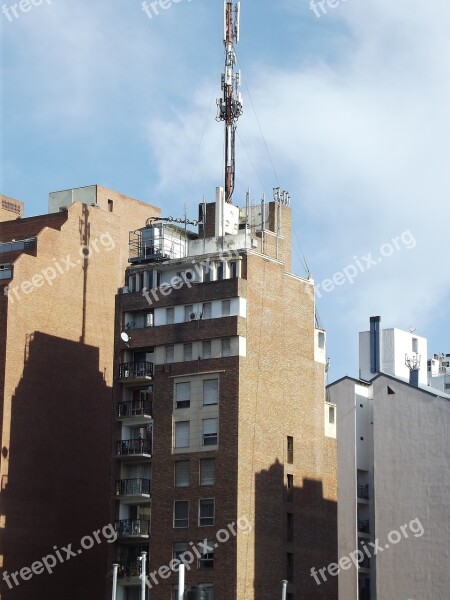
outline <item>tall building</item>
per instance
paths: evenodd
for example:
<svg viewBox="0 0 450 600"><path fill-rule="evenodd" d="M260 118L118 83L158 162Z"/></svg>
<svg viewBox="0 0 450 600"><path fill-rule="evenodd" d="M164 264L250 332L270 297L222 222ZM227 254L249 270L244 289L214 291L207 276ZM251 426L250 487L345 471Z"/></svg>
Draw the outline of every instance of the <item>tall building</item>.
<svg viewBox="0 0 450 600"><path fill-rule="evenodd" d="M450 540L450 515L448 502L450 469L450 452L448 442L448 432L450 424L450 396L418 382L419 377L402 378L378 372L373 374L370 382L346 377L327 386L327 400L336 406L338 450L338 501L339 597L348 600L381 600L389 598L431 598L441 600L447 599L450 580L448 568L448 551ZM369 361L377 365L377 339L370 344ZM419 352L427 342L419 337ZM372 329L374 338L380 333L375 325ZM407 334L403 335L392 339L408 338Z"/></svg>
<svg viewBox="0 0 450 600"><path fill-rule="evenodd" d="M198 229L192 231L182 219L154 219L130 235L130 264L126 273L126 285L117 297L114 395L116 428L113 450L112 512L119 537L110 560L119 562L118 600L139 600L141 552L148 552L147 592L152 600L177 597L177 560L187 563L186 586L204 586L210 600L269 600L281 596L281 580L288 579L287 599L337 599L337 580L318 586L310 574L311 567L336 560L336 445L333 407L325 402L325 332L315 326L314 281L291 274L291 211L285 194L258 206L238 207L225 201L224 189L218 189L215 203L200 204Z"/></svg>
<svg viewBox="0 0 450 600"><path fill-rule="evenodd" d="M429 386L449 394L450 390L450 354L442 354L434 354L432 358L427 360L427 366L428 382Z"/></svg>
<svg viewBox="0 0 450 600"><path fill-rule="evenodd" d="M24 205L21 201L13 199L2 194L0 194L0 222L13 220L19 218L23 216Z"/></svg>
<svg viewBox="0 0 450 600"><path fill-rule="evenodd" d="M111 424L111 399L113 378L114 300L118 288L123 285L123 273L128 260L128 232L159 212L156 208L100 186L91 186L50 194L48 215L16 219L0 223L0 411L1 436L0 541L1 596L3 600L57 597L66 600L103 598L109 542L103 534L91 549L88 538L109 524L109 484ZM70 544L77 555L61 562ZM48 555L49 569L39 562Z"/></svg>

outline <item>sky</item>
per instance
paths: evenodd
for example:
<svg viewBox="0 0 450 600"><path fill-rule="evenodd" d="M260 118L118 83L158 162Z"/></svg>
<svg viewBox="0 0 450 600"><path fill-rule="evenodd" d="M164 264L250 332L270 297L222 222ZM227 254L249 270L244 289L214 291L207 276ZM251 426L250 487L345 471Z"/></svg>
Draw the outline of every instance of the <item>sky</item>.
<svg viewBox="0 0 450 600"><path fill-rule="evenodd" d="M321 324L327 331L330 382L344 375L358 376L358 332L368 329L370 315L381 315L381 327L416 328L417 334L428 338L428 354L450 351L448 306L450 285L445 256L449 256L450 140L450 5L447 0L328 0L310 6L310 0L241 0L241 39L237 49L245 111L238 124L235 204L242 205L248 188L253 202L271 198L273 186L290 192L294 224L294 272L305 277L302 254L318 287L317 308ZM97 183L160 207L165 215L195 217L200 200L214 201L216 186L222 185L223 126L215 121L223 61L223 0L162 0L146 13L140 0L38 0L20 5L7 0L0 12L1 85L0 124L0 192L26 202L26 217L47 212L48 193Z"/></svg>

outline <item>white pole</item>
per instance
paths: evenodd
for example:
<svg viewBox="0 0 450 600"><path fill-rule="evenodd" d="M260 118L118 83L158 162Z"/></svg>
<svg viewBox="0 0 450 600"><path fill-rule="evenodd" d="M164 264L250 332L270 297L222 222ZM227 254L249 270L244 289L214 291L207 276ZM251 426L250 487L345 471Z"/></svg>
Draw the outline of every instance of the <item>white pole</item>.
<svg viewBox="0 0 450 600"><path fill-rule="evenodd" d="M286 593L288 581L287 580L283 580L282 583L283 587L282 588L282 600L286 600Z"/></svg>
<svg viewBox="0 0 450 600"><path fill-rule="evenodd" d="M113 576L112 595L112 600L116 600L117 586L117 580L118 570L119 564L115 563L113 565Z"/></svg>
<svg viewBox="0 0 450 600"><path fill-rule="evenodd" d="M147 553L145 552L141 552L141 600L145 600L146 590L146 559Z"/></svg>
<svg viewBox="0 0 450 600"><path fill-rule="evenodd" d="M178 594L178 600L184 600L185 575L185 565L182 561L179 566L179 573Z"/></svg>

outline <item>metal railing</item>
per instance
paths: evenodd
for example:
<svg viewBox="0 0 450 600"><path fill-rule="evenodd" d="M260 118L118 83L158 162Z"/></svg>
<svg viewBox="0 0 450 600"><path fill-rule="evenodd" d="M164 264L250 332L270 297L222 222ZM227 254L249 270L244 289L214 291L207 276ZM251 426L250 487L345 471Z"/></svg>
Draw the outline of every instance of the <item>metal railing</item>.
<svg viewBox="0 0 450 600"><path fill-rule="evenodd" d="M137 537L148 536L150 531L150 520L136 520L127 519L115 522L115 530L118 534L119 537Z"/></svg>
<svg viewBox="0 0 450 600"><path fill-rule="evenodd" d="M147 416L148 417L152 417L153 410L153 405L152 401L145 401L135 400L133 401L123 401L118 404L118 409L117 414L118 418Z"/></svg>
<svg viewBox="0 0 450 600"><path fill-rule="evenodd" d="M129 496L146 495L150 495L151 486L151 482L149 479L136 478L130 479L117 480L115 484L115 494L118 496Z"/></svg>
<svg viewBox="0 0 450 600"><path fill-rule="evenodd" d="M138 578L141 573L141 563L140 559L135 561L120 561L116 564L119 564L118 575L118 579L133 578Z"/></svg>
<svg viewBox="0 0 450 600"><path fill-rule="evenodd" d="M358 498L368 500L369 498L369 488L368 484L364 485L357 485L357 496Z"/></svg>
<svg viewBox="0 0 450 600"><path fill-rule="evenodd" d="M119 367L119 379L126 379L145 378L153 378L153 363L148 362L144 362L134 362L122 363Z"/></svg>
<svg viewBox="0 0 450 600"><path fill-rule="evenodd" d="M116 452L118 456L140 455L145 454L151 455L152 451L152 439L133 439L129 440L121 440L116 442Z"/></svg>
<svg viewBox="0 0 450 600"><path fill-rule="evenodd" d="M368 519L358 519L358 531L364 533L368 533L370 532L369 521Z"/></svg>

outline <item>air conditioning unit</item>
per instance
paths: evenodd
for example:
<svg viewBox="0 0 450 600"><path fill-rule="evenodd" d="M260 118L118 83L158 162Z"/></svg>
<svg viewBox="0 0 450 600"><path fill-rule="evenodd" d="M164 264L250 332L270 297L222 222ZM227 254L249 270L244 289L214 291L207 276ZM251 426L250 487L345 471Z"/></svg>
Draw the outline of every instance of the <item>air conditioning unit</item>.
<svg viewBox="0 0 450 600"><path fill-rule="evenodd" d="M189 317L190 321L192 321L196 319L196 313L192 312L193 313L190 313Z"/></svg>
<svg viewBox="0 0 450 600"><path fill-rule="evenodd" d="M126 286L119 288L119 294L124 294L129 293L129 288Z"/></svg>

